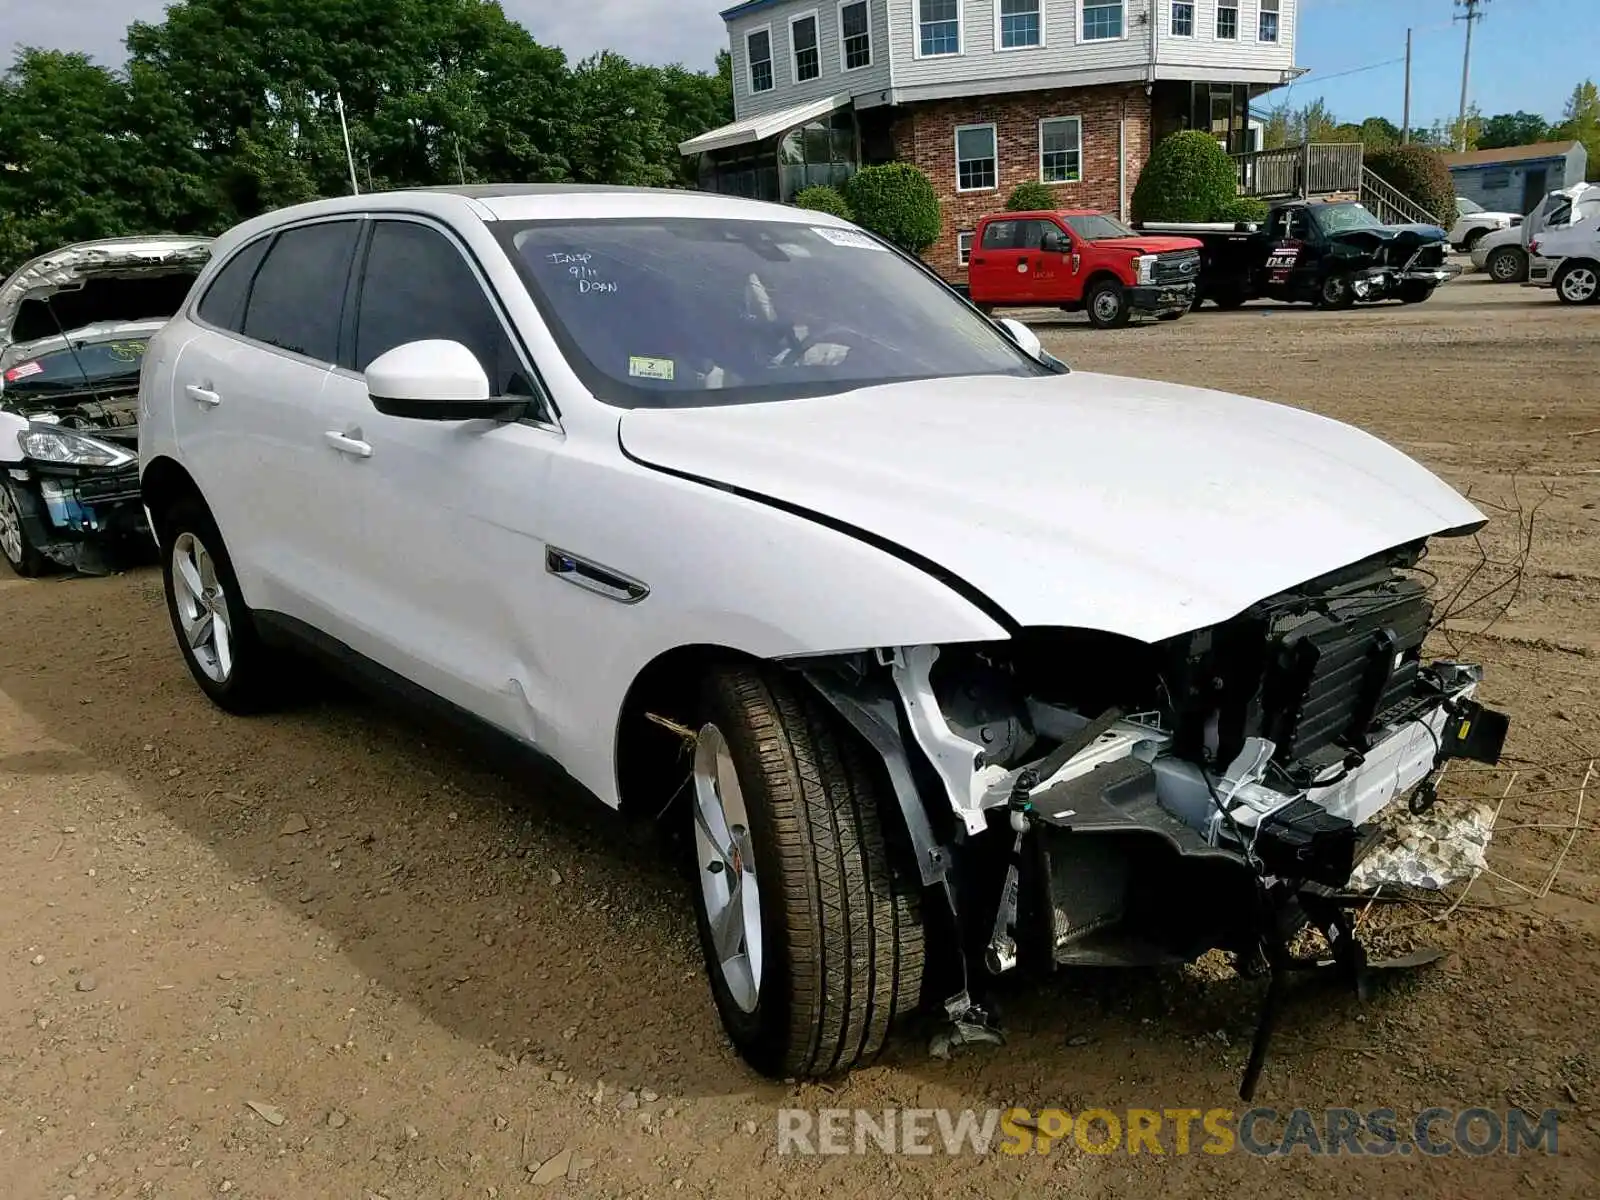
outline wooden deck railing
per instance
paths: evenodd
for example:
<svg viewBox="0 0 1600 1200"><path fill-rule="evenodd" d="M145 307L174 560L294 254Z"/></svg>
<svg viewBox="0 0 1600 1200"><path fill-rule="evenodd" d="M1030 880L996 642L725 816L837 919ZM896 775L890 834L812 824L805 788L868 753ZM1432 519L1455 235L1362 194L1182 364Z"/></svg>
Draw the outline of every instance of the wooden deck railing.
<svg viewBox="0 0 1600 1200"><path fill-rule="evenodd" d="M1240 195L1267 198L1293 196L1308 197L1346 192L1359 193L1363 180L1364 146L1359 143L1307 143L1300 145L1235 155Z"/></svg>

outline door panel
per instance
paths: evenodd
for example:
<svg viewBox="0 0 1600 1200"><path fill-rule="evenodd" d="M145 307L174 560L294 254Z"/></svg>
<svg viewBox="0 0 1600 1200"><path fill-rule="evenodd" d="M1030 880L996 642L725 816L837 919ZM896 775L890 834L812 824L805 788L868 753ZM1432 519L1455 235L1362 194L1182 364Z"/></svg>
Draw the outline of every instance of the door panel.
<svg viewBox="0 0 1600 1200"><path fill-rule="evenodd" d="M975 295L987 301L1014 304L1031 301L1033 288L1031 255L1020 245L1022 227L1031 223L1008 219L991 221L984 227L981 243L973 252L969 269L969 275Z"/></svg>

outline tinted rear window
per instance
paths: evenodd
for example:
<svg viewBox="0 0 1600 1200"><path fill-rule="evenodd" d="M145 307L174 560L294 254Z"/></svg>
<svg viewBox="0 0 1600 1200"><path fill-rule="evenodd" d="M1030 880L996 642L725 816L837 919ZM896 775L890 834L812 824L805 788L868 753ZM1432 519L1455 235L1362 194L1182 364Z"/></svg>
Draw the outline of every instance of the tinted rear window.
<svg viewBox="0 0 1600 1200"><path fill-rule="evenodd" d="M331 364L337 356L339 328L349 265L359 225L353 220L320 223L286 230L276 238L257 274L248 299L243 331L247 337Z"/></svg>
<svg viewBox="0 0 1600 1200"><path fill-rule="evenodd" d="M271 241L271 237L263 237L240 251L225 265L209 286L197 307L197 313L202 319L215 326L237 332L242 329L244 308L256 271Z"/></svg>

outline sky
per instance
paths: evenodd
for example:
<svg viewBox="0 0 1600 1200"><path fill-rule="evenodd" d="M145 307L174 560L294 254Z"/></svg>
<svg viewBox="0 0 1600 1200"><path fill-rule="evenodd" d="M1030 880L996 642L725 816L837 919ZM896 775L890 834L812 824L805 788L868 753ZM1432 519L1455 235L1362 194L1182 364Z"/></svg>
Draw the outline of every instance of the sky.
<svg viewBox="0 0 1600 1200"><path fill-rule="evenodd" d="M1357 121L1374 114L1400 121L1403 99L1405 34L1408 26L1416 29L1413 74L1413 118L1422 127L1457 115L1464 33L1451 0L1302 0L1296 60L1313 71L1289 89L1272 94L1269 104L1286 96L1296 108L1321 95L1339 119ZM1485 19L1475 28L1471 96L1485 115L1524 109L1557 119L1574 85L1587 76L1600 77L1600 27L1595 20L1596 0L1486 0ZM709 68L726 39L718 13L730 0L501 0L506 13L528 27L539 42L561 46L573 61L605 47L639 61ZM123 60L123 30L132 18L160 19L166 0L0 0L0 53L19 43L84 51L111 65Z"/></svg>

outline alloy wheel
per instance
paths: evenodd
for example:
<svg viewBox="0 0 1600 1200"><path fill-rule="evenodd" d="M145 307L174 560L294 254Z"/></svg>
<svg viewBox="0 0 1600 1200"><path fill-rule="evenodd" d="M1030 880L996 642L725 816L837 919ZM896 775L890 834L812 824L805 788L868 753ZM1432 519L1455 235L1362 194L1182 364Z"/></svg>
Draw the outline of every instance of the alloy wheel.
<svg viewBox="0 0 1600 1200"><path fill-rule="evenodd" d="M23 534L20 515L8 487L0 483L0 550L11 563L20 565L24 555Z"/></svg>
<svg viewBox="0 0 1600 1200"><path fill-rule="evenodd" d="M763 957L760 901L746 804L726 738L718 726L710 722L699 731L693 768L695 849L705 911L720 971L736 1005L745 1013L755 1012L761 984Z"/></svg>
<svg viewBox="0 0 1600 1200"><path fill-rule="evenodd" d="M226 683L233 671L234 632L225 594L217 577L214 558L194 533L185 531L174 540L172 551L173 591L181 627L188 651L205 675L218 684Z"/></svg>
<svg viewBox="0 0 1600 1200"><path fill-rule="evenodd" d="M1600 274L1593 267L1579 266L1571 269L1564 276L1560 285L1562 296L1571 303L1581 304L1591 302L1600 291Z"/></svg>
<svg viewBox="0 0 1600 1200"><path fill-rule="evenodd" d="M1499 253L1492 258L1489 264L1490 275L1498 282L1515 282L1521 273L1521 265L1516 255L1511 253Z"/></svg>

